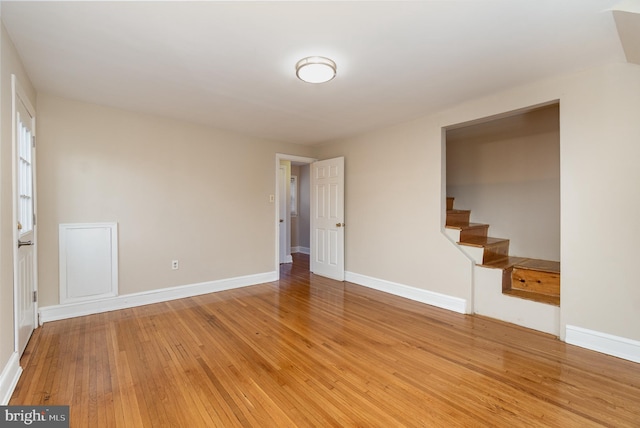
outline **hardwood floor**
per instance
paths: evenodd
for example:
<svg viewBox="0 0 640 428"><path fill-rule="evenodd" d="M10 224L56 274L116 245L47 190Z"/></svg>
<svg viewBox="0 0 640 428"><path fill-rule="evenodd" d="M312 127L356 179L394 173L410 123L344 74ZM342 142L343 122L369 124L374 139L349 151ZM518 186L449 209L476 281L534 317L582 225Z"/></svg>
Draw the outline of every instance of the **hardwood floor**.
<svg viewBox="0 0 640 428"><path fill-rule="evenodd" d="M70 405L71 427L329 427L360 427L549 426L553 427L640 426L640 365L565 344L550 336L489 319L453 313L352 284L329 280L308 274L308 258L297 256L294 264L281 267L281 281L136 308L47 323L36 331L21 362L25 368L10 405Z"/></svg>

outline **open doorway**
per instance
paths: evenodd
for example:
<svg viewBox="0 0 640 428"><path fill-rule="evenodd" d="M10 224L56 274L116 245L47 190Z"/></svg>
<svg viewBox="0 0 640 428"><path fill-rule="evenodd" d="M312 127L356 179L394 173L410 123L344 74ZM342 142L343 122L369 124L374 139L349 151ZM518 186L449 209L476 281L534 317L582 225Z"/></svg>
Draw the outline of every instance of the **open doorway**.
<svg viewBox="0 0 640 428"><path fill-rule="evenodd" d="M309 214L310 271L316 274L340 281L344 281L345 271L344 255L345 251L345 237L344 166L344 156L318 161L314 159L287 155L276 154L276 176L275 197L271 197L271 202L275 202L275 223L276 227L275 242L275 269L278 273L281 262L286 264L291 253L291 225L290 177L291 163L295 162L298 166L310 165L309 178Z"/></svg>
<svg viewBox="0 0 640 428"><path fill-rule="evenodd" d="M303 260L308 266L308 256L310 252L310 166L316 159L283 154L277 154L276 159L277 182L275 200L276 210L276 237L275 241L276 247L276 271L279 271L279 266L284 263L295 263L296 259ZM299 255L304 257L295 257Z"/></svg>
<svg viewBox="0 0 640 428"><path fill-rule="evenodd" d="M289 203L290 207L290 242L292 254L310 254L310 188L310 164L291 162L290 193Z"/></svg>
<svg viewBox="0 0 640 428"><path fill-rule="evenodd" d="M497 116L447 128L444 141L446 157L446 202L445 233L473 263L473 312L559 336L560 332L560 200L560 110L558 102L554 101Z"/></svg>
<svg viewBox="0 0 640 428"><path fill-rule="evenodd" d="M471 221L490 225L491 236L507 237L510 241L510 255L560 262L560 143L559 102L539 106L535 106L500 117L448 130L446 134L446 196L455 198L455 208L471 211Z"/></svg>

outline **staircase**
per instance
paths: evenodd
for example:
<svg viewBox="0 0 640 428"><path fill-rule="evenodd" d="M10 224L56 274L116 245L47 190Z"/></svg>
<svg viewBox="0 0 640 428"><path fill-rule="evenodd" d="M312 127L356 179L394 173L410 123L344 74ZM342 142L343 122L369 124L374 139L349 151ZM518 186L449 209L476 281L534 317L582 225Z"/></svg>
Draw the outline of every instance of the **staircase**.
<svg viewBox="0 0 640 428"><path fill-rule="evenodd" d="M554 306L560 306L560 262L509 256L509 239L488 237L489 224L470 223L470 211L454 209L454 198L447 196L447 211L445 227L448 235L456 242L465 253L475 261L477 266L484 268L502 270L502 294Z"/></svg>

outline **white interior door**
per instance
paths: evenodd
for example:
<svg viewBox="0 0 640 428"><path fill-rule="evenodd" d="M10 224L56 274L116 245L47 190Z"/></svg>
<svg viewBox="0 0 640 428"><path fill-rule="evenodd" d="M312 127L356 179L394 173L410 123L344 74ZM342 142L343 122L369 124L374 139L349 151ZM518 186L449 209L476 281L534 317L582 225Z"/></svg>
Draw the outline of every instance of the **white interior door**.
<svg viewBox="0 0 640 428"><path fill-rule="evenodd" d="M33 109L14 76L12 76L13 100L13 149L14 157L13 175L14 221L15 226L14 233L14 303L16 338L16 352L22 354L36 325L36 316L37 310L36 297L37 281L35 244L37 240L35 214L36 203L35 180L35 114Z"/></svg>
<svg viewBox="0 0 640 428"><path fill-rule="evenodd" d="M340 157L311 163L311 247L310 270L315 274L342 281L344 276L344 158Z"/></svg>

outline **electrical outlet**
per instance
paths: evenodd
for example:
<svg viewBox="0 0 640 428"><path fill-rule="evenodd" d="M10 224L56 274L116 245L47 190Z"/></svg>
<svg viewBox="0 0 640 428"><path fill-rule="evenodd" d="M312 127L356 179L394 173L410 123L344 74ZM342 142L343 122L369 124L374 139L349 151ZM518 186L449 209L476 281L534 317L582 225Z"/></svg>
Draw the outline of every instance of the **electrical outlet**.
<svg viewBox="0 0 640 428"><path fill-rule="evenodd" d="M173 260L171 266L172 270L178 270L179 268L179 261L177 260Z"/></svg>

